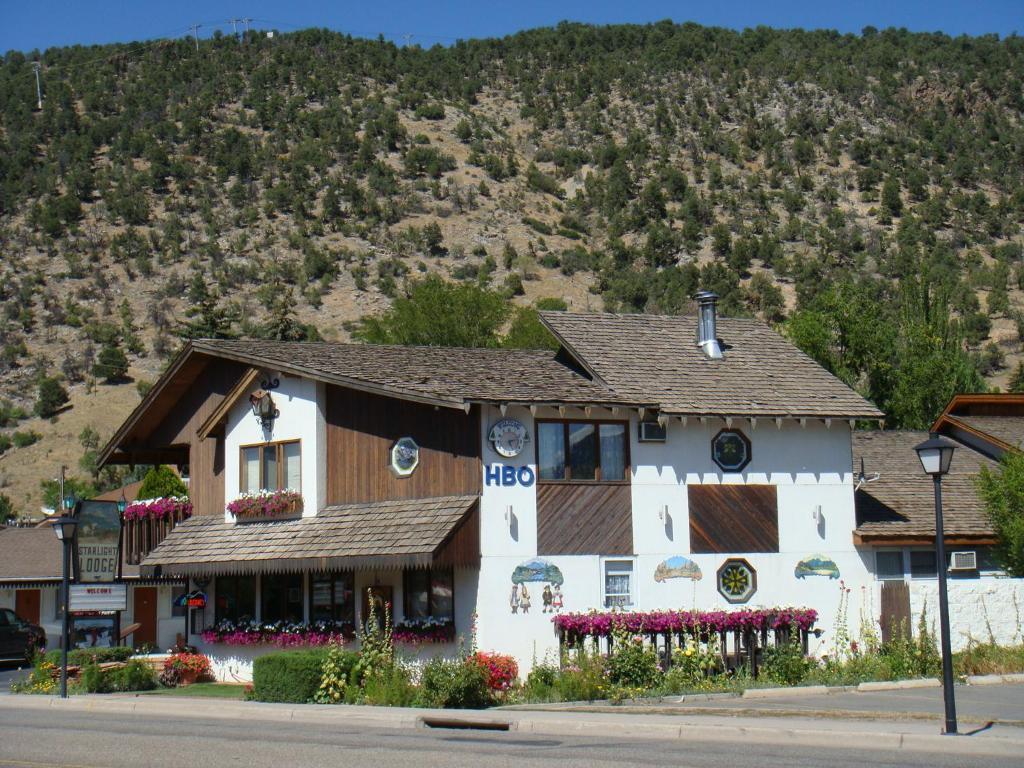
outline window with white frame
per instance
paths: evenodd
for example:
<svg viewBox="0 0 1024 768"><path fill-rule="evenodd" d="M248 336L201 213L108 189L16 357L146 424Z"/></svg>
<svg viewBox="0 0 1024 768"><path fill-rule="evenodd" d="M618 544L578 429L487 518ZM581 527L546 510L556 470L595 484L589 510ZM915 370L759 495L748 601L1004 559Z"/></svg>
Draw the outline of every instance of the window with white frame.
<svg viewBox="0 0 1024 768"><path fill-rule="evenodd" d="M604 592L604 607L623 607L632 605L634 601L634 561L629 559L608 559L603 562Z"/></svg>
<svg viewBox="0 0 1024 768"><path fill-rule="evenodd" d="M875 552L876 566L875 573L878 580L902 580L904 577L903 550L879 550Z"/></svg>

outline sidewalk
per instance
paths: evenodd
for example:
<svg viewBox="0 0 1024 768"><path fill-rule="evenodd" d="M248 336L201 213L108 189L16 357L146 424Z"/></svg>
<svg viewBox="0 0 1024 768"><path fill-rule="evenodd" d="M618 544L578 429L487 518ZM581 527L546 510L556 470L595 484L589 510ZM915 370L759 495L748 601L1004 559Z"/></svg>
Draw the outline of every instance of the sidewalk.
<svg viewBox="0 0 1024 768"><path fill-rule="evenodd" d="M1000 724L958 737L941 736L937 722L914 720L856 720L845 718L778 715L769 718L721 711L702 715L680 710L676 714L593 711L514 710L506 709L470 711L348 706L272 704L126 695L78 695L67 700L38 696L11 696L0 699L0 714L6 709L33 709L67 716L76 711L118 713L139 717L168 718L231 719L251 721L319 723L352 728L474 728L553 736L588 734L617 738L667 739L700 742L745 742L765 744L840 747L892 751L938 752L967 755L1018 756L1024 753L1024 729ZM965 725L964 734L973 730Z"/></svg>

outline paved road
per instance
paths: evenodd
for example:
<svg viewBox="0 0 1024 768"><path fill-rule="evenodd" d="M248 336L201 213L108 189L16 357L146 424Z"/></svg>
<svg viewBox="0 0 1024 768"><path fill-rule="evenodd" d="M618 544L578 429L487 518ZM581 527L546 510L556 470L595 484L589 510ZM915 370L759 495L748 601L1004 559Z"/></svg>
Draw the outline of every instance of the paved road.
<svg viewBox="0 0 1024 768"><path fill-rule="evenodd" d="M830 712L886 713L888 717L904 717L923 714L940 715L944 712L942 687L869 692L848 691L819 695L790 695L773 698L689 698L674 702L667 699L657 703L607 709L596 705L579 705L578 709L596 711L652 711L678 713L715 711L744 713L756 711L769 713ZM1024 683L980 686L955 686L957 714L966 722L984 723L988 721L1024 723Z"/></svg>
<svg viewBox="0 0 1024 768"><path fill-rule="evenodd" d="M381 729L323 724L250 722L243 719L204 721L190 718L160 717L131 718L122 714L79 711L64 713L4 708L0 722L0 768L175 768L196 763L212 768L227 766L311 768L366 765L375 768L408 768L412 765L445 768L468 765L474 768L532 768L536 767L587 768L634 766L672 766L676 768L810 768L957 767L988 768L1019 767L1020 759L950 756L935 753L885 752L874 750L809 748L787 745L602 738L576 735L553 737L471 731Z"/></svg>

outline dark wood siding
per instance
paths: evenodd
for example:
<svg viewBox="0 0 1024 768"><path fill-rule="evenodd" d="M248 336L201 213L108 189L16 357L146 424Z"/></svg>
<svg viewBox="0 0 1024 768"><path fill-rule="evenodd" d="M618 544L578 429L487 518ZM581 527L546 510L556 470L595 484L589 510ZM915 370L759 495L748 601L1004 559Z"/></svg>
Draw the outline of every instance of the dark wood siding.
<svg viewBox="0 0 1024 768"><path fill-rule="evenodd" d="M778 512L776 487L772 485L689 485L688 492L690 535L690 551L697 554L716 553L779 552Z"/></svg>
<svg viewBox="0 0 1024 768"><path fill-rule="evenodd" d="M464 411L399 400L329 385L326 396L327 504L351 503L480 493L481 487L479 412L475 406L468 415ZM420 449L419 465L410 477L396 477L389 468L389 452L395 441L404 436L413 437Z"/></svg>
<svg viewBox="0 0 1024 768"><path fill-rule="evenodd" d="M911 633L910 621L911 617L909 587L904 581L883 581L881 588L881 607L879 620L883 643L888 643L900 637L909 638Z"/></svg>
<svg viewBox="0 0 1024 768"><path fill-rule="evenodd" d="M434 560L435 564L440 566L463 567L471 567L478 568L480 564L480 534L479 503L477 503L444 544L442 544Z"/></svg>
<svg viewBox="0 0 1024 768"><path fill-rule="evenodd" d="M631 496L629 484L587 484L558 483L537 485L538 555L633 555Z"/></svg>
<svg viewBox="0 0 1024 768"><path fill-rule="evenodd" d="M194 515L223 515L225 502L223 436L219 435L200 440L197 436L198 429L220 404L225 396L248 369L246 365L232 361L215 359L211 361L148 438L147 442L152 445L180 445L188 447L189 474L189 495L194 507Z"/></svg>

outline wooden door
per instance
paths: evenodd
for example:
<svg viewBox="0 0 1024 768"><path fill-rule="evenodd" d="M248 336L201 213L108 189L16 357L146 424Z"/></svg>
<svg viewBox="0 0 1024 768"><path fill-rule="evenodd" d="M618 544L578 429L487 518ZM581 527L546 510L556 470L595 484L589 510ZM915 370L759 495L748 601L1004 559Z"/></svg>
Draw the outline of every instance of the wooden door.
<svg viewBox="0 0 1024 768"><path fill-rule="evenodd" d="M18 617L32 624L38 625L40 622L40 589L18 589L16 593L15 612Z"/></svg>
<svg viewBox="0 0 1024 768"><path fill-rule="evenodd" d="M364 588L362 596L362 609L361 620L365 627L370 615L370 600L372 599L374 603L378 625L382 625L385 618L385 605L390 606L390 611L393 622L394 609L393 598L393 587L389 585L380 585Z"/></svg>
<svg viewBox="0 0 1024 768"><path fill-rule="evenodd" d="M881 590L881 598L880 625L882 633L882 642L887 643L899 636L910 637L911 633L910 618L911 613L910 608L909 585L903 581L882 581Z"/></svg>
<svg viewBox="0 0 1024 768"><path fill-rule="evenodd" d="M136 648L146 643L156 644L157 634L157 599L158 589L154 587L142 587L136 586L133 590L133 614L134 622L140 625L133 634L132 646Z"/></svg>

